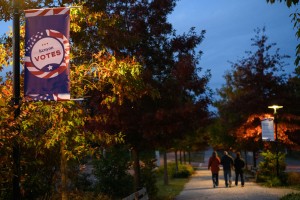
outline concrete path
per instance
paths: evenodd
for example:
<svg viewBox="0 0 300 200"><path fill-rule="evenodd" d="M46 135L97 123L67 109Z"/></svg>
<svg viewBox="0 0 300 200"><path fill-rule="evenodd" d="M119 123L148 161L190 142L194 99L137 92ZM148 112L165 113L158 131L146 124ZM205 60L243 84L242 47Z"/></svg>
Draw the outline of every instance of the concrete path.
<svg viewBox="0 0 300 200"><path fill-rule="evenodd" d="M232 200L277 200L281 197L287 194L294 192L296 193L300 191L282 188L269 188L261 186L255 183L256 182L245 181L245 187L237 186L226 188L222 170L220 170L219 177L219 187L213 188L211 177L211 171L207 170L208 160L212 153L213 149L209 149L205 151L204 158L204 162L199 165L199 168L189 181L185 186L183 191L174 199L177 200ZM234 179L235 175L232 170L232 178ZM296 167L299 167L298 163Z"/></svg>
<svg viewBox="0 0 300 200"><path fill-rule="evenodd" d="M196 171L196 174L193 175L190 180L185 186L184 190L174 199L177 200L214 200L218 199L225 200L277 200L286 194L294 192L300 192L289 189L275 188L268 188L260 186L253 182L245 182L245 187L238 186L234 186L230 188L225 188L225 183L223 177L223 173L224 172L220 171L219 187L213 188L212 184L211 175L210 171L204 168L203 168Z"/></svg>

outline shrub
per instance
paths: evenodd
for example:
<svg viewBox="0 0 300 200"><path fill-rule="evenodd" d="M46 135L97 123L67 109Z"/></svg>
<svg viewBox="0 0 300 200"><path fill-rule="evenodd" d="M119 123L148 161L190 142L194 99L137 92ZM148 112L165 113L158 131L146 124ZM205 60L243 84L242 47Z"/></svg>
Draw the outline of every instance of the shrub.
<svg viewBox="0 0 300 200"><path fill-rule="evenodd" d="M46 150L43 152L36 154L35 149L24 149L25 152L22 163L23 163L21 170L23 180L21 184L23 195L23 199L37 199L42 196L54 193L55 192L54 187L55 183L57 183L56 175L59 168L59 162L56 161L59 156L59 149L55 148L51 150ZM51 152L51 156L46 156Z"/></svg>
<svg viewBox="0 0 300 200"><path fill-rule="evenodd" d="M290 193L292 194L288 194L280 198L280 200L299 200L300 198L300 193Z"/></svg>
<svg viewBox="0 0 300 200"><path fill-rule="evenodd" d="M93 189L93 183L91 179L91 174L86 172L85 173L82 167L78 164L78 160L71 160L73 161L68 161L68 177L69 181L68 186L69 190L74 191L82 191L80 192L92 191ZM85 167L88 167L88 163L87 160L91 158L89 158L87 157L81 160L80 159L80 163L85 165Z"/></svg>
<svg viewBox="0 0 300 200"><path fill-rule="evenodd" d="M273 178L268 179L265 184L266 186L271 187L276 187L281 185L281 180L277 177L271 177Z"/></svg>
<svg viewBox="0 0 300 200"><path fill-rule="evenodd" d="M108 196L109 195L100 194L96 194L92 192L86 192L74 191L69 193L69 199L76 200L112 200L112 197ZM59 193L54 193L56 194L48 195L47 194L40 198L38 199L43 200L57 200L61 199L61 194Z"/></svg>
<svg viewBox="0 0 300 200"><path fill-rule="evenodd" d="M171 176L174 178L187 178L192 175L192 174L194 171L193 167L190 165L184 165L180 164L179 166L178 164L178 172L174 171L176 172Z"/></svg>
<svg viewBox="0 0 300 200"><path fill-rule="evenodd" d="M286 184L287 180L287 176L284 172L285 168L286 168L285 159L285 154L281 153L278 154L279 170L279 177L277 177L277 155L269 151L265 151L267 152L262 152L261 154L263 157L263 161L261 161L259 165L259 169L257 173L256 181L259 182L264 182L269 186L277 186L281 185Z"/></svg>
<svg viewBox="0 0 300 200"><path fill-rule="evenodd" d="M260 173L261 173L268 176L276 176L277 174L277 161L276 157L277 157L276 153L272 153L271 151L265 151L267 152L262 152L261 155L263 156L263 160L259 165L259 169ZM283 173L286 167L285 160L285 154L284 154L280 152L278 155L279 169L279 174Z"/></svg>
<svg viewBox="0 0 300 200"><path fill-rule="evenodd" d="M290 172L288 173L287 174L287 184L290 185L300 185L300 173L298 172Z"/></svg>
<svg viewBox="0 0 300 200"><path fill-rule="evenodd" d="M148 195L151 197L155 197L157 195L158 189L156 186L156 184L157 180L154 172L153 171L156 166L152 159L146 159L148 160L144 160L144 165L145 166L141 167L141 181L142 185L146 187Z"/></svg>
<svg viewBox="0 0 300 200"><path fill-rule="evenodd" d="M176 178L187 178L191 175L193 174L194 170L192 166L187 164L179 164L178 162L178 171L176 171L176 163L171 162L173 163L168 163L167 168L169 177ZM157 171L159 174L163 174L164 172L164 166L160 166Z"/></svg>
<svg viewBox="0 0 300 200"><path fill-rule="evenodd" d="M132 176L128 173L129 165L129 157L128 153L124 149L119 147L112 148L104 157L94 162L94 174L97 179L96 188L95 188L98 193L110 196L114 199L116 199L124 197L128 194L132 193L133 187L133 180Z"/></svg>

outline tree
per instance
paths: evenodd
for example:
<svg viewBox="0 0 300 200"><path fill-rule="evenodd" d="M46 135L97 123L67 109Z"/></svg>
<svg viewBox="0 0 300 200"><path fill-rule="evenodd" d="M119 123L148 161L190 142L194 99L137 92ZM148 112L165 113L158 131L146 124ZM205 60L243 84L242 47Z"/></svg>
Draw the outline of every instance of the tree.
<svg viewBox="0 0 300 200"><path fill-rule="evenodd" d="M139 158L138 151L166 145L155 141L161 141L163 139L171 142L166 146L169 147L172 145L170 138L183 138L184 126L188 120L193 120L194 126L201 118L205 119L208 115L207 106L209 102L209 96L206 92L207 87L206 85L210 76L207 72L202 78L199 75L201 69L197 67L201 52L195 52L195 48L200 44L204 36L204 32L197 34L192 28L188 34L181 35L176 35L171 25L167 21L167 15L173 10L176 1L130 1L125 0L121 1L107 1L101 5L96 1L89 1L84 4L84 9L77 13L78 28L85 31L75 33L73 41L79 45L75 53L78 60L89 57L90 53L103 46L109 50L114 52L117 57L121 56L134 56L143 66L142 76L145 84L156 91L152 97L146 96L142 97L140 101L133 102L127 101L121 106L117 106L105 111L111 120L99 125L111 130L119 130L125 133L125 140L136 154L136 158ZM94 113L105 112L101 106L95 107L97 96L91 98L91 103ZM76 42L87 38L88 35L91 41L82 44ZM80 20L81 15L88 16L86 20ZM82 52L81 49L88 49L90 52ZM137 159L135 164L138 165Z"/></svg>
<svg viewBox="0 0 300 200"><path fill-rule="evenodd" d="M67 160L71 160L75 158L80 159L81 155L85 155L92 150L92 142L102 141L105 143L112 143L111 138L107 137L101 133L93 132L83 129L87 118L83 104L70 101L63 103L27 103L23 102L21 115L17 122L10 119L13 112L7 113L4 106L2 110L3 114L1 120L1 132L6 134L1 134L0 143L8 150L13 139L17 139L22 145L22 149L34 149L42 154L46 149L61 148L61 163L61 169L65 169ZM93 66L93 71L87 67L82 66L75 69L73 76L72 84L77 84L78 87L82 85L82 89L76 89L73 91L75 95L85 94L84 90L91 88L101 90L101 88L110 85L114 88L113 92L107 93L101 104L108 106L114 102L113 99L117 99L117 103L121 103L124 95L130 98L134 98L135 94L133 90L125 95L127 89L132 88L128 84L120 82L123 87L118 86L113 79L124 80L128 81L131 77L138 74L138 65L133 63L126 65L126 61L119 62L107 54L108 60L104 60L105 57L101 57L101 63L110 62L105 64L101 68ZM7 88L11 82L8 78L7 83L2 88L3 94L11 95L11 87ZM20 126L21 134L15 135L16 126ZM95 82L101 72L103 82L99 81ZM1 100L5 103L6 96L2 96ZM129 66L133 67L132 71L127 72ZM48 120L42 124L41 123L45 118ZM107 65L105 73L102 70ZM10 107L7 102L6 107ZM118 92L119 88L123 90ZM9 153L9 150L4 153ZM60 173L63 175L66 173ZM103 92L103 97L105 96Z"/></svg>
<svg viewBox="0 0 300 200"><path fill-rule="evenodd" d="M296 29L296 34L295 34L298 39L300 38L300 18L299 13L295 12L297 13L293 13L290 15L292 18L293 23L294 21L294 29ZM300 60L300 44L298 44L296 48L296 58L295 62L296 68L296 73L299 77L300 73L300 64L299 66Z"/></svg>
<svg viewBox="0 0 300 200"><path fill-rule="evenodd" d="M22 150L39 151L39 156L49 149L55 149L60 148L61 154L61 164L62 186L66 185L66 173L65 169L67 165L66 160L78 159L92 150L92 144L96 142L111 143L116 140L120 140L119 135L110 137L100 132L96 133L89 132L84 125L87 119L87 111L84 103L69 102L52 104L42 103L29 103L23 102L21 115L18 121L10 120L14 113L9 111L13 108L6 99L11 99L12 85L11 84L11 75L5 81L1 87L3 94L1 97L1 116L1 133L0 144L5 147L4 152L8 159L3 161L9 161L10 148L12 144L12 140L18 140L21 145ZM140 76L140 65L133 59L128 58L118 59L109 53L104 51L100 51L93 55L93 62L72 67L71 84L74 88L72 91L72 96L77 97L85 97L92 91L96 91L101 94L101 98L98 103L105 107L110 107L113 103L122 104L123 100L127 99L131 101L145 94L144 88ZM11 35L3 37L2 49L9 54L1 54L1 58L8 63L11 53L10 54ZM48 117L47 123L39 123ZM15 129L20 129L21 133L17 135ZM63 199L68 197L63 192ZM105 115L99 117L105 118ZM22 55L24 50L22 49Z"/></svg>
<svg viewBox="0 0 300 200"><path fill-rule="evenodd" d="M290 17L292 18L292 22L294 22L294 27L296 30L297 31L296 34L295 34L298 39L300 38L300 22L299 24L300 19L299 14L297 9L296 12L291 14ZM300 75L300 68L299 64L300 60L300 44L298 44L296 48L296 58L295 62L296 68L296 74ZM293 5L297 5L299 2L299 0L283 0L286 2L287 6L287 7L291 7ZM267 3L271 3L271 4L275 3L275 0L267 0ZM282 0L278 0L276 1L282 2Z"/></svg>
<svg viewBox="0 0 300 200"><path fill-rule="evenodd" d="M295 76L289 78L289 80L286 89L285 87L286 94L285 96L287 97L286 102L290 102L287 105L286 110L287 108L287 113L293 116L292 118L297 119L300 113L300 109L297 102L299 102L299 98L300 78L299 79L300 73L300 68L299 64L300 60L300 44L298 44L296 48L295 72ZM300 38L300 20L298 10L296 10L296 12L291 14L290 16L292 19L293 24L294 22L294 29L296 29L296 34L295 34L298 39ZM299 145L300 143L300 139L296 136L298 135L298 131L293 130L295 131L289 131L288 133L293 140ZM300 2L297 0L286 0L287 5L289 8L292 4L296 5ZM294 120L293 119L294 123L294 127L300 124L296 121L298 120ZM267 0L267 2L274 3L276 2L273 0L271 1Z"/></svg>
<svg viewBox="0 0 300 200"><path fill-rule="evenodd" d="M122 133L128 146L137 152L137 159L139 158L138 151L165 145L156 141L160 138L170 141L169 148L172 144L171 139L184 137L185 129L189 128L193 131L204 124L205 120L208 116L208 105L210 98L207 86L210 76L208 71L201 77L201 69L197 66L202 52L195 52L196 47L200 44L204 37L204 31L198 34L192 28L188 34L177 35L171 24L167 23L167 15L175 8L176 0L161 1L157 0L148 1L136 0L100 1L72 1L72 5L81 5L82 9L72 9L71 28L72 61L75 67L73 69L78 80L73 81L78 86L73 94L77 97L89 97L84 106L89 112L90 117L84 129L95 132L98 137ZM128 67L124 64L126 71L118 70L116 74L107 72L104 66L115 62L115 60L124 60L129 62ZM41 1L28 1L22 8L30 8L56 5L57 1L39 0ZM109 62L103 65L101 60L97 60L96 56ZM105 145L102 141L96 140L95 145ZM4 19L10 16L10 12L4 12ZM98 52L103 49L107 51L99 56ZM135 67L135 62L139 62L141 66ZM142 76L143 82L136 78ZM139 186L138 177L135 185ZM68 0L57 4L68 3ZM139 163L136 159L137 171ZM7 5L6 0L2 8ZM103 74L105 81L101 81ZM106 55L113 54L112 58ZM128 58L134 58L134 62ZM137 97L142 99L136 101Z"/></svg>
<svg viewBox="0 0 300 200"><path fill-rule="evenodd" d="M255 30L256 34L252 40L253 44L251 45L257 48L255 52L247 51L247 57L235 63L232 63L232 70L226 73L225 76L226 83L218 92L221 98L221 99L215 103L220 115L221 123L230 136L239 137L247 132L242 128L244 123L248 120L251 115L267 112L267 107L275 101L279 104L284 103L279 99L283 99L283 89L287 81L287 78L283 69L286 65L282 60L289 57L288 56L279 54L279 48L272 52L272 48L276 45L275 43L267 44L268 38L265 34L265 28ZM249 137L243 142L248 141L256 145L257 137ZM254 145L248 150L258 151L258 146Z"/></svg>
<svg viewBox="0 0 300 200"><path fill-rule="evenodd" d="M277 2L281 2L284 1L288 7L291 7L293 5L297 5L299 2L299 0L277 0ZM267 3L271 3L271 4L275 3L276 0L267 0Z"/></svg>

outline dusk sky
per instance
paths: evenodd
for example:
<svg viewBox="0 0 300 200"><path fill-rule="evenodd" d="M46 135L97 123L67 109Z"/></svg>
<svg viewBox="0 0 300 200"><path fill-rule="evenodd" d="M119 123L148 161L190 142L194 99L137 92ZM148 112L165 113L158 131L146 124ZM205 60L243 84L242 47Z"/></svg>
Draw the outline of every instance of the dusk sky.
<svg viewBox="0 0 300 200"><path fill-rule="evenodd" d="M177 5L169 20L174 26L178 33L187 32L191 27L195 27L198 34L202 30L206 30L205 39L199 47L204 53L199 63L203 70L211 69L212 78L209 85L212 89L219 88L225 83L223 76L225 71L231 69L231 64L227 61L235 62L246 56L245 51L251 50L251 38L255 37L254 29L266 27L266 34L269 38L269 43L277 43L276 47L280 49L280 53L291 56L291 58L284 60L291 65L285 70L288 72L293 72L295 68L294 62L295 58L295 50L298 42L295 35L296 31L293 27L292 19L289 14L296 12L297 8L300 9L300 5L289 8L283 3L267 4L266 0L220 0L216 1L208 0L180 0Z"/></svg>
<svg viewBox="0 0 300 200"><path fill-rule="evenodd" d="M295 35L296 31L293 27L292 18L288 16L297 10L296 6L289 8L283 3L267 4L265 0L220 0L216 1L208 0L179 0L174 11L169 18L169 22L173 23L173 28L176 29L178 34L189 31L190 27L195 27L198 34L202 30L206 30L205 39L199 47L204 52L199 64L203 70L210 69L212 76L209 86L213 89L220 88L225 82L223 76L225 71L231 68L229 61L234 62L246 56L245 51L251 50L251 38L255 36L254 29L266 27L266 33L269 38L269 43L277 43L276 47L280 49L280 53L289 55L292 58L284 60L290 64L286 71L293 72L294 68L295 53L295 49L298 43ZM13 23L0 21L0 34L7 32Z"/></svg>

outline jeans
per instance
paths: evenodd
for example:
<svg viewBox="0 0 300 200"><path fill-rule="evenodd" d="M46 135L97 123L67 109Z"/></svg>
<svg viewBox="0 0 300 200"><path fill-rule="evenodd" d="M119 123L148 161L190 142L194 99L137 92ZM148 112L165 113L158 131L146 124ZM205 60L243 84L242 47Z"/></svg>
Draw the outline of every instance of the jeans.
<svg viewBox="0 0 300 200"><path fill-rule="evenodd" d="M219 173L212 173L212 178L213 184L214 186L218 186L219 185L218 174Z"/></svg>
<svg viewBox="0 0 300 200"><path fill-rule="evenodd" d="M235 170L235 185L238 185L238 179L240 175L241 181L241 185L244 186L244 175L243 170Z"/></svg>
<svg viewBox="0 0 300 200"><path fill-rule="evenodd" d="M227 188L229 184L231 187L231 176L232 178L231 173L231 169L227 170L227 169L222 170L224 171L224 174L225 184Z"/></svg>

